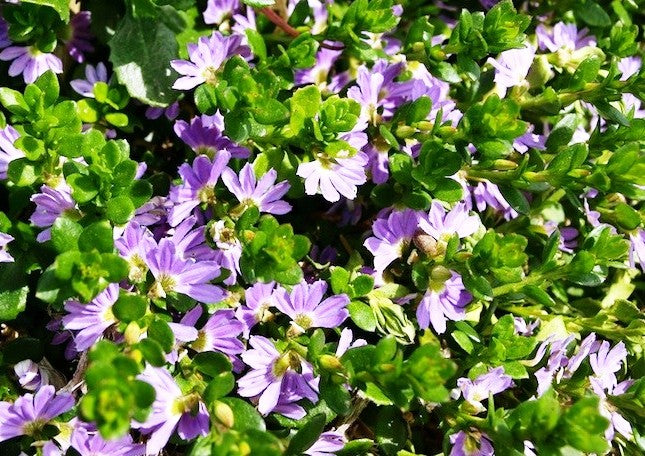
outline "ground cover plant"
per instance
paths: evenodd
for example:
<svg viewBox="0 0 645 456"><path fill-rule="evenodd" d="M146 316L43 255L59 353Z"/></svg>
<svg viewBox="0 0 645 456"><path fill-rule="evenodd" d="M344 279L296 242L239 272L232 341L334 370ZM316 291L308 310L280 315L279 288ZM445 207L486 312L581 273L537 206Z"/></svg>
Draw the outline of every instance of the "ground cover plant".
<svg viewBox="0 0 645 456"><path fill-rule="evenodd" d="M644 1L636 0L463 1L321 0L14 0L0 6L0 454L53 456L226 455L645 455L644 307L645 72L642 68Z"/></svg>

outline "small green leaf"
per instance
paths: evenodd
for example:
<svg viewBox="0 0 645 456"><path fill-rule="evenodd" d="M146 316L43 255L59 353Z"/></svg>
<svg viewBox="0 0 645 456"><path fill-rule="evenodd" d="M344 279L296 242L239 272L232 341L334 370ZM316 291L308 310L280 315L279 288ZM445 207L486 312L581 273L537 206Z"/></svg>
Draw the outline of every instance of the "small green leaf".
<svg viewBox="0 0 645 456"><path fill-rule="evenodd" d="M130 198L123 195L111 199L107 202L106 209L106 217L115 224L120 225L125 224L135 214L135 207Z"/></svg>
<svg viewBox="0 0 645 456"><path fill-rule="evenodd" d="M376 318L372 309L369 305L359 301L351 301L347 307L353 322L360 328L371 333L375 330L377 322Z"/></svg>
<svg viewBox="0 0 645 456"><path fill-rule="evenodd" d="M324 413L309 417L307 421L292 438L286 451L285 455L290 456L299 456L314 444L322 432L324 428L326 421Z"/></svg>
<svg viewBox="0 0 645 456"><path fill-rule="evenodd" d="M148 338L155 340L162 348L167 354L172 351L175 341L174 334L166 321L160 319L156 319L148 326L147 331Z"/></svg>
<svg viewBox="0 0 645 456"><path fill-rule="evenodd" d="M113 236L113 229L107 221L100 221L92 224L83 230L78 239L78 243L80 251L90 252L96 249L100 252L112 253L114 247Z"/></svg>
<svg viewBox="0 0 645 456"><path fill-rule="evenodd" d="M115 316L121 321L127 323L138 320L144 316L148 307L148 299L143 296L133 293L126 292L121 290L119 297L113 306L112 310Z"/></svg>

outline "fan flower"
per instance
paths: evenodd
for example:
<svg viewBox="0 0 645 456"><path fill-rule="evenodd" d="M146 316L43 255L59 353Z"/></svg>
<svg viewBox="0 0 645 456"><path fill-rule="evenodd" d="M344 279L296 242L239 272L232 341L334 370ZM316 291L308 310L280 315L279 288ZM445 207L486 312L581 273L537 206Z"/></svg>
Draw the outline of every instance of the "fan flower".
<svg viewBox="0 0 645 456"><path fill-rule="evenodd" d="M487 62L491 64L495 69L495 74L494 81L496 84L496 89L497 93L500 97L504 97L508 89L517 86L525 84L526 77L533 62L535 55L535 49L529 45L523 48L506 50L499 54L497 59L488 58Z"/></svg>
<svg viewBox="0 0 645 456"><path fill-rule="evenodd" d="M317 86L321 92L326 92L337 93L348 81L347 73L343 73L333 76L328 83L330 73L331 73L335 63L342 54L343 49L332 49L321 47L316 54L316 63L310 68L294 70L294 84L298 86L302 85L313 84ZM334 47L339 47L343 44L339 42L328 41L327 44Z"/></svg>
<svg viewBox="0 0 645 456"><path fill-rule="evenodd" d="M279 215L288 213L291 209L291 205L281 199L287 192L290 186L288 181L281 181L276 185L277 173L274 169L270 169L257 181L253 167L250 163L246 163L240 172L238 177L232 169L226 168L222 173L222 180L230 192L233 193L238 200L244 207L255 206L262 212Z"/></svg>
<svg viewBox="0 0 645 456"><path fill-rule="evenodd" d="M499 189L497 185L487 180L482 181L477 183L477 186L471 188L472 198L478 211L483 212L488 207L501 214L505 220L511 220L515 218L519 215L506 200Z"/></svg>
<svg viewBox="0 0 645 456"><path fill-rule="evenodd" d="M302 163L298 166L297 175L305 179L305 192L309 195L322 194L327 201L334 202L339 201L341 195L351 200L355 199L357 195L357 187L365 183L367 179L365 168L369 160L365 153L359 151L355 155L342 157L331 158L325 154L317 154L316 159L310 162Z"/></svg>
<svg viewBox="0 0 645 456"><path fill-rule="evenodd" d="M210 37L200 37L197 43L188 43L188 52L190 61L184 60L174 60L170 62L173 69L182 76L174 82L173 88L179 90L190 90L204 83L215 84L217 81L220 68L227 59L235 55L250 57L250 49L242 44L242 36L236 34L224 37L220 32L214 32Z"/></svg>
<svg viewBox="0 0 645 456"><path fill-rule="evenodd" d="M77 301L68 301L65 305L65 310L69 313L63 317L63 324L65 329L69 330L78 331L74 337L74 342L76 350L80 352L86 350L99 340L105 330L117 322L112 310L113 305L118 300L120 290L118 284L112 283L89 303L85 304Z"/></svg>
<svg viewBox="0 0 645 456"><path fill-rule="evenodd" d="M149 268L156 280L149 291L149 296L156 298L164 298L170 292L182 293L200 302L207 303L215 303L221 301L224 296L224 292L220 287L208 283L220 274L220 267L214 261L203 261L197 262L193 260L180 258L176 251L176 245L169 239L161 239L158 248L149 252L146 259Z"/></svg>
<svg viewBox="0 0 645 456"><path fill-rule="evenodd" d="M56 417L70 410L75 404L73 396L66 393L55 394L55 388L50 385L45 385L34 394L28 393L17 398L13 404L6 402L0 402L0 442L4 441L17 436L26 435L37 438L45 426Z"/></svg>
<svg viewBox="0 0 645 456"><path fill-rule="evenodd" d="M337 327L350 315L346 308L349 303L349 297L344 294L332 296L323 301L323 297L328 287L325 281L319 280L310 285L304 282L294 286L290 294L285 290L280 290L276 295L276 307L291 318L291 323L296 332L303 332L314 327L332 328Z"/></svg>
<svg viewBox="0 0 645 456"><path fill-rule="evenodd" d="M226 151L230 153L233 158L247 158L250 152L245 148L234 143L227 137L222 134L224 127L224 119L218 112L211 116L205 115L193 117L189 124L183 120L175 121L174 130L178 137L184 141L189 147L198 154L202 154L206 155L211 159L222 151Z"/></svg>
<svg viewBox="0 0 645 456"><path fill-rule="evenodd" d="M248 373L238 380L238 394L243 397L257 398L258 410L262 415L268 415L271 411L276 411L296 419L302 418L305 414L304 408L294 403L305 398L316 404L318 400L318 389L319 377L314 377L312 366L295 353L290 351L281 355L270 340L261 336L252 336L249 340L249 344L252 348L241 354L242 360L252 368Z"/></svg>
<svg viewBox="0 0 645 456"><path fill-rule="evenodd" d="M30 219L31 223L36 226L45 229L39 233L36 239L39 242L44 242L50 239L51 235L51 227L57 218L66 214L74 216L78 215L78 208L71 194L71 189L65 182L61 182L55 189L46 185L41 186L41 192L31 196L30 200L36 204L36 208Z"/></svg>
<svg viewBox="0 0 645 456"><path fill-rule="evenodd" d="M514 384L511 377L505 374L504 367L491 368L488 372L479 376L474 380L463 377L457 380L457 384L464 398L475 410L478 414L486 410L480 401L488 399L490 394L494 395L502 392L514 386Z"/></svg>
<svg viewBox="0 0 645 456"><path fill-rule="evenodd" d="M275 282L271 282L266 284L258 282L245 291L245 304L240 306L236 310L236 318L245 324L244 336L248 338L250 329L258 323L270 318L272 315L269 309L276 306L276 294L281 292L281 287L276 288Z"/></svg>
<svg viewBox="0 0 645 456"><path fill-rule="evenodd" d="M210 427L210 418L207 408L196 393L184 395L174 379L166 369L148 366L137 378L148 383L154 387L156 395L152 405L152 409L145 422L141 423L133 421L131 427L141 429L142 434L149 434L149 438L146 444L146 455L156 455L162 450L176 429L180 438L184 440L190 440L200 435L206 436Z"/></svg>
<svg viewBox="0 0 645 456"><path fill-rule="evenodd" d="M536 27L536 34L538 41L538 45L541 50L548 50L552 52L556 52L562 49L573 51L589 46L596 46L596 40L594 36L588 34L589 30L584 28L578 32L576 24L559 22L549 31L542 23Z"/></svg>
<svg viewBox="0 0 645 456"><path fill-rule="evenodd" d="M168 223L172 226L176 226L188 217L193 210L201 204L207 204L211 205L216 202L215 191L215 186L219 178L230 158L230 154L225 151L220 151L216 156L212 162L208 157L201 155L196 157L192 165L184 164L179 167L179 174L183 180L180 185L172 187L170 191L170 199L173 205L168 214Z"/></svg>
<svg viewBox="0 0 645 456"><path fill-rule="evenodd" d="M373 223L372 228L373 235L364 242L364 246L374 255L374 267L377 272L381 273L395 260L402 257L407 248L409 247L416 232L419 228L419 222L423 213L410 209L406 209L402 211L393 211L385 218L379 218Z"/></svg>
<svg viewBox="0 0 645 456"><path fill-rule="evenodd" d="M100 62L95 67L89 64L85 66L85 79L76 79L71 81L70 84L73 90L84 97L94 98L94 85L99 82L109 83L107 69L104 63Z"/></svg>
<svg viewBox="0 0 645 456"><path fill-rule="evenodd" d="M9 76L15 77L22 74L25 83L29 84L35 82L37 78L50 69L57 74L61 74L63 70L61 61L55 54L42 52L35 46L10 46L0 52L0 60L7 61L12 61L8 71Z"/></svg>
<svg viewBox="0 0 645 456"><path fill-rule="evenodd" d="M150 252L157 248L157 244L154 239L152 233L144 226L139 225L136 221L130 221L122 234L115 241L115 246L121 257L128 261L129 267L129 273L128 278L133 282L138 283L145 280L148 269L145 259Z"/></svg>
<svg viewBox="0 0 645 456"><path fill-rule="evenodd" d="M472 300L472 295L465 289L460 275L441 266L433 268L431 275L429 287L418 306L416 313L418 323L420 328L427 329L431 323L436 333L441 334L446 331L446 324L448 320L455 321L459 321L464 319L466 314L465 308Z"/></svg>
<svg viewBox="0 0 645 456"><path fill-rule="evenodd" d="M219 25L234 14L234 12L240 8L239 0L208 0L206 9L203 13L204 23Z"/></svg>
<svg viewBox="0 0 645 456"><path fill-rule="evenodd" d="M0 179L7 179L7 173L9 164L14 160L25 157L24 152L14 146L15 141L20 137L20 133L15 128L8 124L6 127L0 130Z"/></svg>
<svg viewBox="0 0 645 456"><path fill-rule="evenodd" d="M347 440L344 433L344 429L340 428L346 428L346 426L342 426L337 430L323 432L312 446L303 453L309 456L333 456L344 447Z"/></svg>
<svg viewBox="0 0 645 456"><path fill-rule="evenodd" d="M487 435L477 431L468 432L460 431L450 436L450 441L453 445L449 456L493 456L495 453L491 442Z"/></svg>
<svg viewBox="0 0 645 456"><path fill-rule="evenodd" d="M73 15L69 23L71 37L65 41L65 44L69 54L77 63L84 63L86 54L94 52L94 46L91 44L92 34L90 30L91 18L91 11L81 11L74 15Z"/></svg>
<svg viewBox="0 0 645 456"><path fill-rule="evenodd" d="M458 203L454 208L447 212L441 204L437 200L433 201L427 217L422 217L419 222L419 228L436 240L446 242L456 233L460 239L467 237L478 231L481 226L481 221L477 215L469 215L467 207L465 203Z"/></svg>
<svg viewBox="0 0 645 456"><path fill-rule="evenodd" d="M78 425L73 429L70 441L71 445L80 455L103 456L141 456L145 454L145 445L141 444L135 444L131 436L127 433L124 437L113 440L104 440L98 432L89 430L85 427Z"/></svg>
<svg viewBox="0 0 645 456"><path fill-rule="evenodd" d="M0 232L0 263L7 262L13 262L15 261L13 257L7 250L7 245L15 239L12 236L8 234Z"/></svg>
<svg viewBox="0 0 645 456"><path fill-rule="evenodd" d="M223 353L227 355L234 361L237 355L244 351L244 344L237 338L244 330L244 324L236 319L233 309L220 309L215 312L198 332L197 339L191 343L191 348L198 352L215 351ZM185 324L194 327L197 320L201 315L201 307L197 306L195 311L191 313L191 320L187 321L181 320Z"/></svg>
<svg viewBox="0 0 645 456"><path fill-rule="evenodd" d="M25 390L36 391L49 383L49 376L46 370L41 367L36 363L29 359L21 361L14 365L14 371L20 384Z"/></svg>

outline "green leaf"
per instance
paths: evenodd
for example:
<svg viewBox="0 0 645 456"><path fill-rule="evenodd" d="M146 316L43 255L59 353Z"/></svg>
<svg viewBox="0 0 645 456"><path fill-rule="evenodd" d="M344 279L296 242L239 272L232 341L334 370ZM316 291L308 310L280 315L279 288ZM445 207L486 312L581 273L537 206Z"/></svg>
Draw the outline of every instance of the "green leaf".
<svg viewBox="0 0 645 456"><path fill-rule="evenodd" d="M153 366L158 367L163 366L166 362L163 350L159 343L149 337L140 341L137 346L143 355L144 359Z"/></svg>
<svg viewBox="0 0 645 456"><path fill-rule="evenodd" d="M351 301L347 307L353 322L360 328L369 332L373 332L376 328L377 321L372 308L368 305L359 301Z"/></svg>
<svg viewBox="0 0 645 456"><path fill-rule="evenodd" d="M54 246L60 254L69 250L78 250L78 239L83 229L81 225L69 219L68 217L63 216L57 218L54 223L51 230L51 239Z"/></svg>
<svg viewBox="0 0 645 456"><path fill-rule="evenodd" d="M114 245L113 238L113 230L108 221L100 221L92 224L83 230L78 239L78 243L80 251L90 252L96 249L100 252L111 253L113 250Z"/></svg>
<svg viewBox="0 0 645 456"><path fill-rule="evenodd" d="M350 273L345 269L339 266L332 266L330 269L331 273L330 280L331 287L334 294L345 293L348 289L349 282L350 278Z"/></svg>
<svg viewBox="0 0 645 456"><path fill-rule="evenodd" d="M166 353L172 351L175 341L174 334L168 324L168 323L163 320L159 319L155 319L147 328L147 336L152 339L159 343L159 344Z"/></svg>
<svg viewBox="0 0 645 456"><path fill-rule="evenodd" d="M98 193L98 185L91 176L83 174L78 173L70 175L66 179L72 190L72 196L77 202L82 204L91 201Z"/></svg>
<svg viewBox="0 0 645 456"><path fill-rule="evenodd" d="M243 3L255 8L259 8L272 6L276 3L275 2L274 0L243 0Z"/></svg>
<svg viewBox="0 0 645 456"><path fill-rule="evenodd" d="M15 319L21 312L25 310L27 298L29 291L29 286L23 286L16 289L0 291L0 321L6 321Z"/></svg>
<svg viewBox="0 0 645 456"><path fill-rule="evenodd" d="M23 3L30 3L38 5L48 6L54 9L58 13L60 17L63 21L68 22L69 20L70 13L68 0L23 0Z"/></svg>
<svg viewBox="0 0 645 456"><path fill-rule="evenodd" d="M14 114L20 115L24 115L28 114L30 110L21 93L15 90L4 87L0 87L0 103L9 111Z"/></svg>
<svg viewBox="0 0 645 456"><path fill-rule="evenodd" d="M612 20L603 7L594 1L578 2L574 10L576 16L587 24L594 27L608 27L612 25Z"/></svg>
<svg viewBox="0 0 645 456"><path fill-rule="evenodd" d="M577 116L574 114L567 114L557 123L549 135L546 142L546 146L549 151L558 149L561 146L568 144L572 137L577 125Z"/></svg>
<svg viewBox="0 0 645 456"><path fill-rule="evenodd" d="M121 290L119 297L113 306L112 310L117 319L126 323L140 319L145 315L148 307L148 300L146 297L133 293L126 292Z"/></svg>
<svg viewBox="0 0 645 456"><path fill-rule="evenodd" d="M34 163L25 158L20 158L11 161L8 166L7 175L10 181L20 187L28 186L32 184L37 180L41 173L41 168L40 164Z"/></svg>
<svg viewBox="0 0 645 456"><path fill-rule="evenodd" d="M625 203L620 202L614 209L614 214L619 225L627 230L633 230L641 224L641 219L639 213L634 209L630 206Z"/></svg>
<svg viewBox="0 0 645 456"><path fill-rule="evenodd" d="M506 200L511 206L514 209L519 213L524 214L528 214L530 210L530 206L528 201L526 197L523 192L514 187L510 185L499 185L499 189L502 194Z"/></svg>
<svg viewBox="0 0 645 456"><path fill-rule="evenodd" d="M225 396L232 391L235 385L235 378L231 372L224 372L214 377L207 386L203 394L203 398L208 404Z"/></svg>
<svg viewBox="0 0 645 456"><path fill-rule="evenodd" d="M106 217L115 224L120 225L124 224L135 214L135 207L132 201L129 197L122 195L111 199L107 202L106 209Z"/></svg>
<svg viewBox="0 0 645 456"><path fill-rule="evenodd" d="M171 88L178 76L170 67L169 62L178 57L178 47L174 32L161 20L149 18L135 18L128 13L121 22L114 35L108 43L111 49L110 60L114 66L114 70L120 83L124 85L131 96L151 106L164 107L176 100L176 95Z"/></svg>
<svg viewBox="0 0 645 456"><path fill-rule="evenodd" d="M254 407L246 401L236 398L231 398L227 397L220 400L229 406L233 412L234 418L234 424L232 429L239 431L255 430L264 431L266 430L266 426L264 420Z"/></svg>
<svg viewBox="0 0 645 456"><path fill-rule="evenodd" d="M326 421L324 414L319 414L310 417L307 421L292 438L286 451L285 455L290 456L299 456L314 444L322 432L324 428Z"/></svg>
<svg viewBox="0 0 645 456"><path fill-rule="evenodd" d="M230 372L232 368L232 364L228 357L227 357L221 353L213 352L199 352L193 358L193 364L198 371L213 378L225 372Z"/></svg>
<svg viewBox="0 0 645 456"><path fill-rule="evenodd" d="M44 96L44 106L50 106L58 99L60 88L57 75L52 71L48 70L37 79L34 84L43 92Z"/></svg>

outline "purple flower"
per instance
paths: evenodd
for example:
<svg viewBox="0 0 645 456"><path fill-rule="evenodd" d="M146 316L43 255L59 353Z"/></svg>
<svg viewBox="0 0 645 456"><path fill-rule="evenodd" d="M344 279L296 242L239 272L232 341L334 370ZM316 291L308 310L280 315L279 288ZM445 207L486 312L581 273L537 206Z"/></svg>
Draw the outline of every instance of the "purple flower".
<svg viewBox="0 0 645 456"><path fill-rule="evenodd" d="M250 56L250 49L242 44L242 36L236 34L224 37L220 32L215 32L209 37L200 37L197 43L188 43L188 52L190 61L182 60L172 60L169 64L182 76L174 83L173 88L179 90L190 90L203 83L213 84L217 82L220 69L224 62L233 55Z"/></svg>
<svg viewBox="0 0 645 456"><path fill-rule="evenodd" d="M8 23L2 18L0 18L0 49L6 48L6 47L11 45L12 43L8 35Z"/></svg>
<svg viewBox="0 0 645 456"><path fill-rule="evenodd" d="M46 185L41 186L41 192L31 196L30 200L36 204L36 208L30 219L31 223L38 227L46 229L39 233L36 239L39 242L44 242L50 239L51 235L51 227L57 218L66 214L78 215L78 209L71 195L71 189L66 182L61 182L55 189Z"/></svg>
<svg viewBox="0 0 645 456"><path fill-rule="evenodd" d="M78 63L83 63L85 60L85 55L94 52L94 47L91 43L92 35L90 30L91 16L91 11L81 11L72 17L69 23L69 27L71 28L71 36L69 40L65 41L66 47L70 56Z"/></svg>
<svg viewBox="0 0 645 456"><path fill-rule="evenodd" d="M514 317L514 333L523 336L528 337L532 336L535 330L540 324L540 319L537 319L532 322L527 324L523 317Z"/></svg>
<svg viewBox="0 0 645 456"><path fill-rule="evenodd" d="M207 6L203 14L204 23L218 25L228 18L232 16L234 12L240 8L239 0L208 0Z"/></svg>
<svg viewBox="0 0 645 456"><path fill-rule="evenodd" d="M353 331L349 328L344 328L341 333L337 346L337 348L334 355L338 358L342 357L349 349L364 346L368 343L363 339L357 339L353 341Z"/></svg>
<svg viewBox="0 0 645 456"><path fill-rule="evenodd" d="M535 49L529 45L523 48L517 49L511 49L500 53L497 60L490 58L486 61L495 67L495 75L494 80L496 84L496 91L500 97L504 97L508 89L519 85L526 84L525 80L535 56Z"/></svg>
<svg viewBox="0 0 645 456"><path fill-rule="evenodd" d="M220 267L214 261L203 261L197 262L193 260L180 258L176 251L176 245L169 239L161 239L158 248L149 252L146 258L149 268L155 278L155 281L149 292L150 296L156 298L165 298L168 292L175 292L184 294L200 302L207 303L215 303L223 300L224 292L220 287L208 283L220 274Z"/></svg>
<svg viewBox="0 0 645 456"><path fill-rule="evenodd" d="M513 148L520 153L524 154L531 148L538 150L546 150L546 143L547 135L533 134L534 125L529 125L526 133L519 137L515 138L513 144Z"/></svg>
<svg viewBox="0 0 645 456"><path fill-rule="evenodd" d="M305 179L305 192L309 195L322 194L327 201L334 202L338 201L341 195L351 200L355 199L357 195L357 187L363 184L367 181L365 170L368 160L367 154L359 151L353 156L331 158L324 154L319 154L314 161L302 163L298 166L297 175Z"/></svg>
<svg viewBox="0 0 645 456"><path fill-rule="evenodd" d="M10 46L0 52L0 60L7 61L13 61L10 66L8 72L10 76L15 77L22 74L25 83L32 83L40 76L48 70L52 70L53 72L58 74L62 73L62 63L60 59L52 53L44 53L38 50L36 46Z"/></svg>
<svg viewBox="0 0 645 456"><path fill-rule="evenodd" d="M372 227L373 236L368 238L363 244L374 256L374 267L377 272L381 273L395 260L402 257L402 256L409 246L415 233L418 229L422 213L411 209L406 209L402 211L393 211L385 218L377 218Z"/></svg>
<svg viewBox="0 0 645 456"><path fill-rule="evenodd" d="M338 451L342 450L345 445L346 441L344 430L339 429L334 431L327 431L322 433L314 444L303 453L310 456L333 456Z"/></svg>
<svg viewBox="0 0 645 456"><path fill-rule="evenodd" d="M152 409L147 419L144 423L133 421L131 427L141 429L142 433L150 435L146 445L146 455L156 455L162 450L176 429L180 438L184 440L190 440L200 435L207 435L210 427L210 418L207 408L196 393L184 395L174 379L166 369L148 366L137 378L148 383L155 388L156 396L152 405Z"/></svg>
<svg viewBox="0 0 645 456"><path fill-rule="evenodd" d="M294 352L280 353L269 339L261 336L252 336L249 340L249 345L254 348L248 350L241 355L244 362L251 367L250 371L238 380L238 394L243 397L257 398L258 404L258 411L265 416L274 410L297 419L302 418L305 414L304 408L294 403L299 400L305 398L316 404L318 400L318 389L319 377L314 377L312 366Z"/></svg>
<svg viewBox="0 0 645 456"><path fill-rule="evenodd" d="M474 407L478 414L486 410L481 403L482 400L488 399L490 394L494 395L502 392L514 386L514 384L511 377L505 374L504 367L491 368L488 372L477 377L474 381L468 378L463 377L457 380L457 384L464 398L470 405Z"/></svg>
<svg viewBox="0 0 645 456"><path fill-rule="evenodd" d="M444 333L446 329L446 324L447 320L456 321L464 320L466 314L465 307L472 301L472 295L465 289L460 275L452 271L449 271L442 267L434 269L431 275L436 277L431 277L429 287L424 296L420 302L416 312L417 319L420 328L425 329L431 324L436 332L440 334ZM450 276L446 281L445 275Z"/></svg>
<svg viewBox="0 0 645 456"><path fill-rule="evenodd" d="M0 442L21 435L37 436L48 423L56 417L70 410L74 405L74 399L70 394L64 393L55 394L55 388L50 385L42 386L35 394L28 393L18 397L14 403L0 402Z"/></svg>
<svg viewBox="0 0 645 456"><path fill-rule="evenodd" d="M15 239L12 236L8 234L0 232L0 263L5 262L13 262L15 261L11 254L7 250L7 245Z"/></svg>
<svg viewBox="0 0 645 456"><path fill-rule="evenodd" d="M237 338L244 331L244 324L236 319L233 310L229 309L220 309L215 312L198 332L197 339L191 343L191 348L198 352L213 351L217 351L225 354L235 360L236 356L244 351L244 344ZM198 305L199 312L196 311L192 313L191 318L194 321L183 323L193 326L201 314L201 307Z"/></svg>
<svg viewBox="0 0 645 456"><path fill-rule="evenodd" d="M560 234L559 245L559 250L568 253L572 253L579 243L575 240L579 234L578 230L572 227L564 227L559 229ZM544 225L544 229L549 236L558 228L556 223L552 221L547 221Z"/></svg>
<svg viewBox="0 0 645 456"><path fill-rule="evenodd" d="M152 233L144 226L140 226L136 221L130 221L121 236L115 240L115 246L121 257L127 260L129 265L129 279L136 284L145 280L148 269L145 259L149 253L157 248L157 244L154 239Z"/></svg>
<svg viewBox="0 0 645 456"><path fill-rule="evenodd" d="M610 350L610 343L607 341L603 341L600 346L597 352L589 355L589 360L595 376L596 383L604 389L611 390L618 384L616 374L621 368L622 364L626 362L627 352L625 345L622 341L617 344Z"/></svg>
<svg viewBox="0 0 645 456"><path fill-rule="evenodd" d="M223 151L227 151L235 158L247 158L250 153L247 149L234 143L227 137L222 134L224 127L224 120L219 112L211 116L203 115L192 118L190 124L181 120L175 122L174 129L175 133L194 151L198 154L202 154L207 155L211 159L219 153Z"/></svg>
<svg viewBox="0 0 645 456"><path fill-rule="evenodd" d="M145 445L141 444L134 444L132 437L128 434L115 440L105 441L98 432L89 430L85 427L76 424L73 429L70 441L71 445L80 455L103 456L140 456L145 454Z"/></svg>
<svg viewBox="0 0 645 456"><path fill-rule="evenodd" d="M242 245L239 239L235 235L235 231L232 226L228 226L224 220L219 220L211 226L210 233L218 249L215 251L214 260L222 267L226 269L230 272L230 276L223 281L227 285L232 285L236 283L238 273L241 273L240 268L240 261L242 254Z"/></svg>
<svg viewBox="0 0 645 456"><path fill-rule="evenodd" d="M437 200L433 201L429 212L427 218L421 218L419 222L419 228L437 240L446 242L456 233L460 239L474 234L481 227L481 221L477 215L469 215L465 202L459 203L447 213L445 209Z"/></svg>
<svg viewBox="0 0 645 456"><path fill-rule="evenodd" d="M11 125L7 125L6 127L0 130L0 179L7 179L7 174L9 163L14 160L25 157L24 152L18 149L14 145L15 141L20 137L20 133Z"/></svg>
<svg viewBox="0 0 645 456"><path fill-rule="evenodd" d="M36 363L29 359L18 362L18 363L14 365L14 371L22 388L32 391L36 391L49 383L49 376L46 370L42 368Z"/></svg>
<svg viewBox="0 0 645 456"><path fill-rule="evenodd" d="M174 120L179 114L180 108L179 103L180 102L176 101L166 108L150 107L146 108L145 117L151 120L155 120L159 118L163 115L169 120Z"/></svg>
<svg viewBox="0 0 645 456"><path fill-rule="evenodd" d="M192 165L182 164L179 168L179 174L183 180L180 185L172 187L170 191L170 199L174 205L170 210L168 216L168 222L171 226L175 226L185 220L196 207L201 204L215 204L216 200L215 195L215 186L219 178L230 158L230 154L225 151L220 151L216 156L213 162L207 157L202 155L197 156Z"/></svg>
<svg viewBox="0 0 645 456"><path fill-rule="evenodd" d="M474 187L471 186L472 196L478 211L483 212L488 207L501 214L505 220L511 220L515 218L519 215L509 204L501 193L498 186L487 180L483 180Z"/></svg>
<svg viewBox="0 0 645 456"><path fill-rule="evenodd" d="M549 31L542 23L536 27L536 34L538 41L539 48L543 50L547 49L552 52L556 52L561 49L565 49L570 51L574 51L587 46L596 46L595 36L588 35L589 30L584 28L578 32L576 24L571 23L567 24L559 22Z"/></svg>
<svg viewBox="0 0 645 456"><path fill-rule="evenodd" d="M428 118L431 122L440 123L448 121L455 127L463 115L456 107L456 103L449 97L450 85L444 81L437 78L430 73L425 65L417 61L409 61L407 65L407 70L422 84L415 83L413 87L415 91L422 91L414 95L414 99L423 94L432 100L432 106ZM443 41L443 36L432 38L433 42L439 38ZM438 117L440 113L442 117Z"/></svg>
<svg viewBox="0 0 645 456"><path fill-rule="evenodd" d="M320 280L310 284L303 282L294 286L290 294L285 290L279 290L276 294L276 307L283 313L290 317L292 326L296 333L300 333L314 327L331 328L337 327L350 315L346 308L349 303L349 298L346 294L335 295L323 300L324 295L328 287L325 281Z"/></svg>
<svg viewBox="0 0 645 456"><path fill-rule="evenodd" d="M629 258L629 263L631 267L635 267L637 261L640 266L642 271L645 271L645 230L639 229L634 233L629 234L630 241Z"/></svg>
<svg viewBox="0 0 645 456"><path fill-rule="evenodd" d="M617 65L619 70L622 74L620 80L624 81L628 79L632 76L640 71L642 65L642 61L641 57L637 56L633 56L631 57L626 57L620 60Z"/></svg>
<svg viewBox="0 0 645 456"><path fill-rule="evenodd" d="M222 180L231 193L233 193L240 203L245 207L255 206L262 212L279 215L288 213L291 209L291 205L281 199L287 192L290 186L288 181L282 181L276 185L277 173L273 168L268 171L257 181L253 167L250 163L246 163L240 172L239 178L232 169L226 168L222 173Z"/></svg>
<svg viewBox="0 0 645 456"><path fill-rule="evenodd" d="M66 302L65 310L69 313L62 318L64 329L78 331L74 337L74 343L77 351L81 352L89 348L100 339L106 329L116 323L117 321L112 311L112 307L119 297L119 286L115 283L111 283L105 290L100 293L88 304L84 304L74 300Z"/></svg>
<svg viewBox="0 0 645 456"><path fill-rule="evenodd" d="M248 339L249 330L258 323L264 321L272 316L269 309L276 306L276 291L280 291L281 287L276 290L276 285L274 281L266 284L262 283L256 283L245 291L245 304L240 306L236 310L236 317L246 325L245 336Z"/></svg>
<svg viewBox="0 0 645 456"><path fill-rule="evenodd" d="M450 441L453 445L450 456L494 456L494 450L492 444L487 435L477 431L467 433L464 431L459 431L459 432L450 436Z"/></svg>
<svg viewBox="0 0 645 456"><path fill-rule="evenodd" d="M298 86L302 85L313 84L317 86L321 92L330 91L328 92L336 93L348 82L345 74L337 75L332 77L328 84L329 75L333 68L335 63L342 54L343 49L329 49L321 46L316 55L316 62L313 67L305 69L299 69L294 71L294 84ZM341 42L327 41L326 44L336 47L342 46Z"/></svg>
<svg viewBox="0 0 645 456"><path fill-rule="evenodd" d="M615 385L607 386L602 384L602 379L597 377L590 377L590 382L593 390L600 398L600 405L599 403L600 414L609 420L609 425L605 432L605 437L609 442L614 439L616 431L628 439L632 439L633 431L630 423L617 411L616 407L607 400L608 395L616 396L624 394L634 381L630 379L626 380Z"/></svg>

